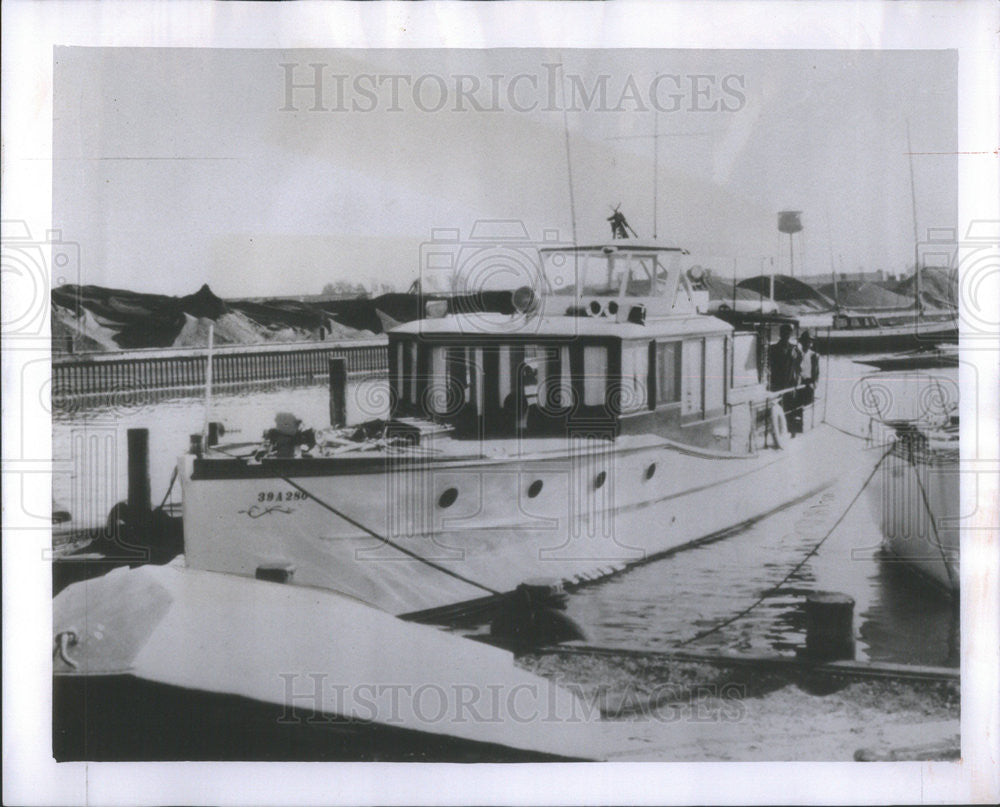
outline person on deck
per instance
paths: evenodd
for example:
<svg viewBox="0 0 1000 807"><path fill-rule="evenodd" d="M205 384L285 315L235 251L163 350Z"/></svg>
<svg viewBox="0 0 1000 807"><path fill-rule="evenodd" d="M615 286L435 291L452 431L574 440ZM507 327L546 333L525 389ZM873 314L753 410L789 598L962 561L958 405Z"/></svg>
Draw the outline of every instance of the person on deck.
<svg viewBox="0 0 1000 807"><path fill-rule="evenodd" d="M789 430L794 434L803 432L804 408L813 403L815 395L815 388L819 378L819 356L812 348L812 337L808 330L804 330L799 337L799 345L798 366L796 371L798 386L795 395L794 409L788 415L788 422Z"/></svg>
<svg viewBox="0 0 1000 807"><path fill-rule="evenodd" d="M802 384L800 404L805 405L812 403L816 386L820 376L820 364L818 355L812 348L813 340L809 330L804 330L800 336L799 341L800 350L799 371L800 384Z"/></svg>
<svg viewBox="0 0 1000 807"><path fill-rule="evenodd" d="M801 361L801 351L798 345L791 341L792 327L789 323L781 324L779 332L779 340L768 348L768 365L770 373L769 384L769 390L774 391L793 388L797 386L799 379L798 375Z"/></svg>
<svg viewBox="0 0 1000 807"><path fill-rule="evenodd" d="M769 391L789 390L781 396L781 406L788 420L789 432L794 435L796 431L793 421L797 412L797 394L794 388L798 386L801 351L798 345L791 341L792 326L787 323L780 325L779 340L768 347Z"/></svg>

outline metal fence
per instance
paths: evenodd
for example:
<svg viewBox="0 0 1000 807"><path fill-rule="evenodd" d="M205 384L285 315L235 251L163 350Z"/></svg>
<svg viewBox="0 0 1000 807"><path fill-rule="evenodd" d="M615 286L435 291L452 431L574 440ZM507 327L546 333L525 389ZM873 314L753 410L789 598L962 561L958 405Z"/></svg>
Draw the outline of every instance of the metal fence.
<svg viewBox="0 0 1000 807"><path fill-rule="evenodd" d="M56 398L132 390L157 391L205 386L208 357L207 348L126 351L104 354L77 354L52 358L52 397ZM275 345L223 346L215 349L213 356L213 385L233 384L264 381L325 379L328 374L328 360L332 357L346 357L348 374L387 372L387 341L383 338L342 342L316 342Z"/></svg>

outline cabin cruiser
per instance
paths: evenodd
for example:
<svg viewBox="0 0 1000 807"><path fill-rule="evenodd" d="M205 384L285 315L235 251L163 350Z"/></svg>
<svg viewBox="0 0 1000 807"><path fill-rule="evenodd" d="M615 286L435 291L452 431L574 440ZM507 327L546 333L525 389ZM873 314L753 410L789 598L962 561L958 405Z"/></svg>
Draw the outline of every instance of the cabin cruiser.
<svg viewBox="0 0 1000 807"><path fill-rule="evenodd" d="M572 588L691 544L718 538L822 490L861 458L859 442L823 423L815 411L820 398L805 406L793 436L780 402L790 391L768 389L765 333L755 325L699 314L690 280L682 269L683 249L647 241L619 239L600 244L541 247L533 283L511 290L510 313L449 309L440 300L428 302L425 318L393 328L388 337L388 413L384 420L318 431L299 429L295 417L280 418L264 444L247 447L197 446L178 461L184 509L185 563L190 567L334 590L391 613L417 618L512 591L522 582L542 576Z"/></svg>

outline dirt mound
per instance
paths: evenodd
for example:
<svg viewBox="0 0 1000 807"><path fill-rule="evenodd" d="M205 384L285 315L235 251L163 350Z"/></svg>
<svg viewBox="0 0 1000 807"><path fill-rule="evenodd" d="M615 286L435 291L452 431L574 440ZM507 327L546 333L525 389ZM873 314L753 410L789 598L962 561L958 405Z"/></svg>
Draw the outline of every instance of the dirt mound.
<svg viewBox="0 0 1000 807"><path fill-rule="evenodd" d="M835 302L828 296L796 278L779 274L773 276L774 298L781 313L791 315L832 310ZM736 286L751 292L758 298L762 295L766 298L770 298L772 276L761 275L741 280Z"/></svg>
<svg viewBox="0 0 1000 807"><path fill-rule="evenodd" d="M819 287L820 292L835 300L840 306L855 309L904 309L913 307L913 299L905 297L877 284L859 281L843 281L837 283L835 296L833 283L829 283Z"/></svg>
<svg viewBox="0 0 1000 807"><path fill-rule="evenodd" d="M214 339L217 344L258 344L272 342L314 341L368 338L385 332L387 328L423 317L428 300L446 300L449 313L495 312L513 314L510 291L488 291L475 295L449 296L390 293L374 298L304 300L281 298L221 300L204 284L196 293L180 297L146 294L94 286L65 285L52 290L53 321L60 321L60 331L54 334L54 349L66 351L71 341L77 351L172 347L194 347L207 345L208 321L215 322Z"/></svg>
<svg viewBox="0 0 1000 807"><path fill-rule="evenodd" d="M920 282L921 288L921 300L925 306L949 308L958 308L958 279L957 270L944 267L926 267L921 270ZM889 287L894 293L907 297L912 301L914 297L916 284L915 276L912 275Z"/></svg>

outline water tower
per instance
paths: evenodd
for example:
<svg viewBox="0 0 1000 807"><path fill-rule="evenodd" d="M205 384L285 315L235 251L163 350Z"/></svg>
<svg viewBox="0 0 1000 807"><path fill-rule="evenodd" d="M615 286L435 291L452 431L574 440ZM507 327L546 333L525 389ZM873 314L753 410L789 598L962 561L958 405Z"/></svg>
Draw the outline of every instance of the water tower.
<svg viewBox="0 0 1000 807"><path fill-rule="evenodd" d="M794 277L794 250L793 246L794 234L802 231L803 227L800 218L802 211L782 211L778 213L778 231L789 235L790 261L790 275Z"/></svg>

